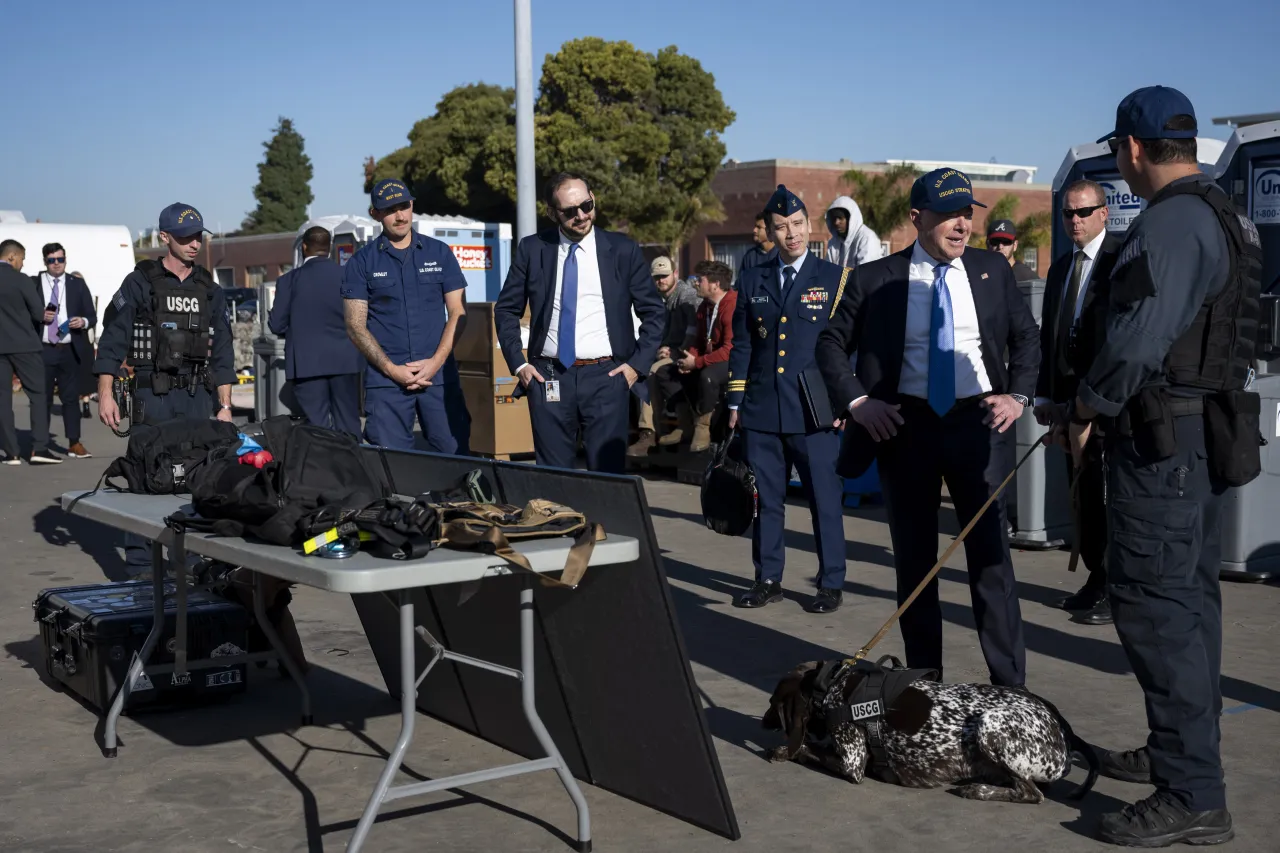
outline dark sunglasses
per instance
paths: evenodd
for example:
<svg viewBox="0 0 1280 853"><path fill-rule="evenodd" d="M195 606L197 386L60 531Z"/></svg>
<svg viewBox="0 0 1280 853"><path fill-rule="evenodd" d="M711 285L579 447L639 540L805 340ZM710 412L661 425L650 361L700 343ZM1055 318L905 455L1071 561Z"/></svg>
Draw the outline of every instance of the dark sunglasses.
<svg viewBox="0 0 1280 853"><path fill-rule="evenodd" d="M1001 238L988 239L988 245L991 247L1012 246L1013 241Z"/></svg>
<svg viewBox="0 0 1280 853"><path fill-rule="evenodd" d="M1076 217L1084 219L1090 216L1098 210L1106 206L1104 203L1097 205L1073 209L1069 208L1065 208L1061 211L1064 219L1070 220Z"/></svg>
<svg viewBox="0 0 1280 853"><path fill-rule="evenodd" d="M1121 146L1121 142L1129 138L1126 136L1121 136L1117 137L1112 137L1107 140L1107 144L1111 153L1116 154Z"/></svg>
<svg viewBox="0 0 1280 853"><path fill-rule="evenodd" d="M66 262L66 257L64 256L62 257L47 257L44 259L47 264L58 264Z"/></svg>
<svg viewBox="0 0 1280 853"><path fill-rule="evenodd" d="M574 219L580 211L585 214L590 214L593 210L595 206L594 200L588 199L579 205L566 208L558 209L558 214L565 219Z"/></svg>

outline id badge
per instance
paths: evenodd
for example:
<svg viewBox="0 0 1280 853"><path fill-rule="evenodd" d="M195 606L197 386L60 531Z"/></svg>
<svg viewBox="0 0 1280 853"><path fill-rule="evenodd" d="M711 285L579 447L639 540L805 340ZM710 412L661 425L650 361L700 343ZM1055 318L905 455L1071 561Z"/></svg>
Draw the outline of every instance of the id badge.
<svg viewBox="0 0 1280 853"><path fill-rule="evenodd" d="M548 380L545 384L545 398L548 403L560 401L560 393L559 380Z"/></svg>

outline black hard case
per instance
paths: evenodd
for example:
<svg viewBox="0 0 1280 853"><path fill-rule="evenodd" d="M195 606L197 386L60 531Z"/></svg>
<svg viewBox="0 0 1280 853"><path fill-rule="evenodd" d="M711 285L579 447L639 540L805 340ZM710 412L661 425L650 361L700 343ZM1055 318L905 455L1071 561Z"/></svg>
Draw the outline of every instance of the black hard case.
<svg viewBox="0 0 1280 853"><path fill-rule="evenodd" d="M140 651L153 623L153 582L139 581L45 589L33 603L35 618L40 625L47 674L100 710L106 711L125 677L135 653ZM243 654L248 650L249 615L242 606L201 590L187 590L187 661ZM245 690L247 673L244 663L223 668L190 670L181 677L168 672L138 677L130 690L125 710L207 701ZM147 666L170 664L174 661L176 609L174 582L165 583L165 627Z"/></svg>

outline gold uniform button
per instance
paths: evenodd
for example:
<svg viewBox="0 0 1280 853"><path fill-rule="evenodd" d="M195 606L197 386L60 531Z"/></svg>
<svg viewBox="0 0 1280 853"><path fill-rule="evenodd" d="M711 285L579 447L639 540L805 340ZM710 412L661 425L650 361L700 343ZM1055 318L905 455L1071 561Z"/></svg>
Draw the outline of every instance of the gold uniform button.
<svg viewBox="0 0 1280 853"><path fill-rule="evenodd" d="M788 322L787 321L787 316L786 318L785 316L781 318L781 322L784 323Z"/></svg>
<svg viewBox="0 0 1280 853"><path fill-rule="evenodd" d="M780 367L776 369L779 374L784 373L784 368Z"/></svg>
<svg viewBox="0 0 1280 853"><path fill-rule="evenodd" d="M783 350L784 351L779 351L779 355L780 357L784 357L786 354L787 353Z"/></svg>
<svg viewBox="0 0 1280 853"><path fill-rule="evenodd" d="M786 339L786 335L787 334L783 333L779 335L779 339L781 340L785 340Z"/></svg>

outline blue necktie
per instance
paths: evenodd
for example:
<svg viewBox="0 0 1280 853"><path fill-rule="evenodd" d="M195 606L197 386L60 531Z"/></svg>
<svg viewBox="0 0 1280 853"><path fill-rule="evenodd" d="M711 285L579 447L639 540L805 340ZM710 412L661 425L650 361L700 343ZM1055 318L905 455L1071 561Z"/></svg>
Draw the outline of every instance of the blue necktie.
<svg viewBox="0 0 1280 853"><path fill-rule="evenodd" d="M928 400L930 405L939 416L945 415L954 405L956 397L955 377L954 322L951 298L945 277L948 265L941 264L936 267L932 303L928 377Z"/></svg>
<svg viewBox="0 0 1280 853"><path fill-rule="evenodd" d="M579 247L577 243L570 243L568 256L564 264L562 279L558 333L558 360L567 369L571 368L576 360L576 319L578 274L575 250Z"/></svg>

